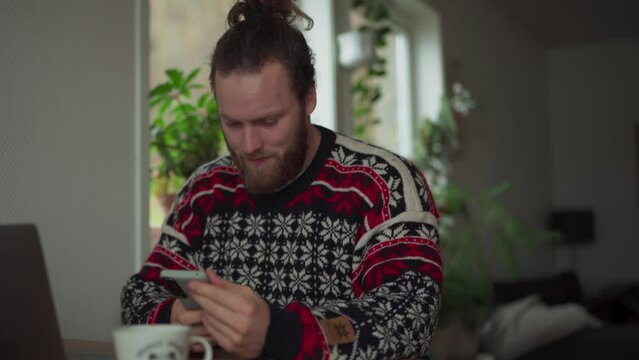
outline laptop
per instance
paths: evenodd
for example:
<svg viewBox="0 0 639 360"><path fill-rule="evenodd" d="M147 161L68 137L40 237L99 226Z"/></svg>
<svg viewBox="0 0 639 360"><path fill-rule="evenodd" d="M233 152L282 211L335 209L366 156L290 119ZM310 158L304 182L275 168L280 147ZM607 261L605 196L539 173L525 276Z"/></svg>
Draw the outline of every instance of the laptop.
<svg viewBox="0 0 639 360"><path fill-rule="evenodd" d="M114 355L77 353L66 355L58 324L42 251L36 227L30 223L21 225L0 225L0 275L2 290L0 297L0 355L2 359L38 360L42 359L61 360L70 359L101 360L114 359Z"/></svg>

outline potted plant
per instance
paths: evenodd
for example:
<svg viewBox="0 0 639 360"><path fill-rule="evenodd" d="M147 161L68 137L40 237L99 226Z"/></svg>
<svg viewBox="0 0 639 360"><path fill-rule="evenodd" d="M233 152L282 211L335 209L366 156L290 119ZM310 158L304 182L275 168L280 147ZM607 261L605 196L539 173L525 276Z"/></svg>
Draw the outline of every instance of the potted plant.
<svg viewBox="0 0 639 360"><path fill-rule="evenodd" d="M458 131L458 122L464 120L475 106L469 91L457 82L453 86L451 97L443 97L438 118L423 120L419 134L417 163L426 172L437 204L441 212L440 225L441 250L444 262L444 293L439 322L439 343L433 343L436 351L435 358L445 358L450 348L449 342L460 337L455 331L464 331L476 340L476 329L485 318L493 305L493 284L482 246L482 239L490 239L494 242L501 261L508 264L513 273L518 274L515 252L516 244L530 245L543 241L553 241L558 234L529 226L507 209L499 200L499 196L509 190L510 183L505 181L493 187L477 191L451 180L450 175L453 169L453 157L462 149Z"/></svg>
<svg viewBox="0 0 639 360"><path fill-rule="evenodd" d="M187 73L178 69L170 69L165 71L166 81L154 87L149 94L151 107L153 114L153 119L150 125L150 146L152 155L151 164L151 190L159 199L166 211L173 201L176 193L190 175L202 164L210 161L218 157L223 143L217 104L214 97L207 91L200 95L195 95L195 91L205 87L201 84L194 81L200 69L195 69Z"/></svg>

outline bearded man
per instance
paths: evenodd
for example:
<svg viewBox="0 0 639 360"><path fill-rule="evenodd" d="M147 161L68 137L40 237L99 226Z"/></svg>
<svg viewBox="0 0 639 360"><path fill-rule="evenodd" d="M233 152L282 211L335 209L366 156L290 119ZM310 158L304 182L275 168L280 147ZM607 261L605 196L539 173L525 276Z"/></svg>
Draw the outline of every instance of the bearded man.
<svg viewBox="0 0 639 360"><path fill-rule="evenodd" d="M311 358L426 358L441 302L442 273L437 230L438 214L424 176L411 162L388 151L312 124L310 118L317 102L311 52L301 32L292 24L297 16L313 22L289 0L249 0L237 2L228 15L229 29L217 43L211 62L210 83L217 100L224 137L231 154L203 165L187 180L163 226L161 238L141 270L130 278L122 293L123 323L177 323L191 326L194 334L206 336L213 344L240 358L306 359ZM188 289L201 309L188 311L159 275L162 269L206 270L210 283L191 282Z"/></svg>

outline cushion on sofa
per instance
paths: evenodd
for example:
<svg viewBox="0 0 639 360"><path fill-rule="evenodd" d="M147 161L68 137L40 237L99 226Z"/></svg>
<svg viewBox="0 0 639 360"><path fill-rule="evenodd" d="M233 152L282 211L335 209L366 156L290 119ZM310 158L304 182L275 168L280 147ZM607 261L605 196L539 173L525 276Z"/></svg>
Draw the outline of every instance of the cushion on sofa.
<svg viewBox="0 0 639 360"><path fill-rule="evenodd" d="M551 306L543 302L539 296L535 294L499 307L488 320L482 329L480 339L482 351L491 353L498 359L509 360L514 359L536 348L560 339L584 328L601 326L600 322L586 311L582 306L574 303Z"/></svg>

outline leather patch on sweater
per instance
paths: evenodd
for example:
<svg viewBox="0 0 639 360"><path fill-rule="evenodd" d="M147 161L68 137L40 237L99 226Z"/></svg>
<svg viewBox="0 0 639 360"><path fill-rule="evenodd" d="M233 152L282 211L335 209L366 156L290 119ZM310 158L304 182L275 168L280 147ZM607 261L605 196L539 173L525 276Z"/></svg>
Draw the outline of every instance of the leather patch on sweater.
<svg viewBox="0 0 639 360"><path fill-rule="evenodd" d="M329 345L337 345L354 342L356 339L355 331L349 319L344 316L333 318L320 320L319 322L326 336L326 339Z"/></svg>

